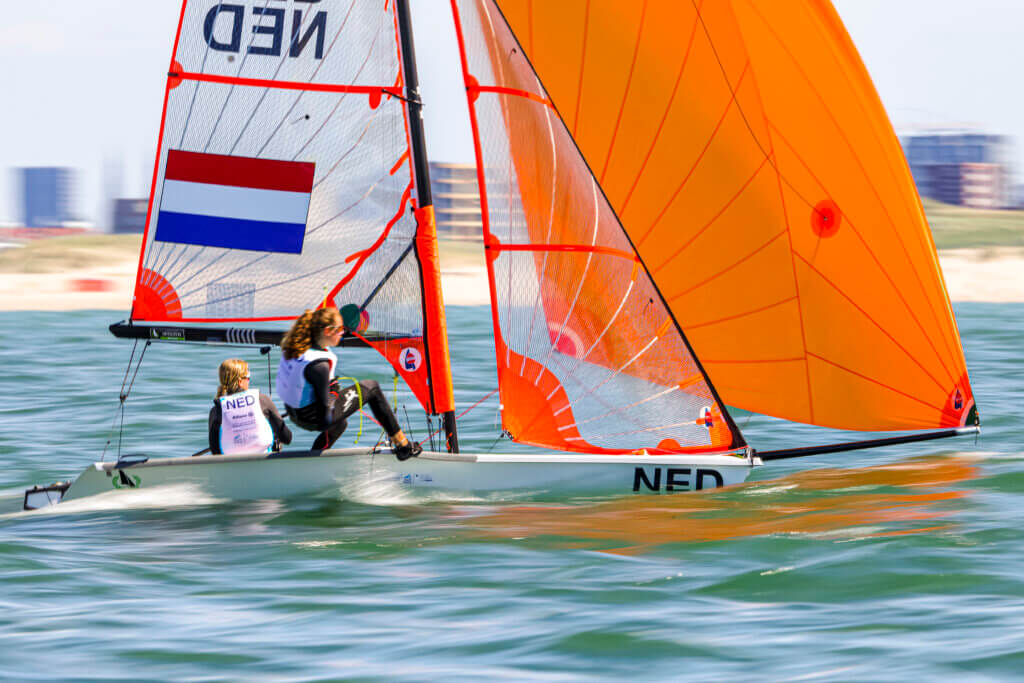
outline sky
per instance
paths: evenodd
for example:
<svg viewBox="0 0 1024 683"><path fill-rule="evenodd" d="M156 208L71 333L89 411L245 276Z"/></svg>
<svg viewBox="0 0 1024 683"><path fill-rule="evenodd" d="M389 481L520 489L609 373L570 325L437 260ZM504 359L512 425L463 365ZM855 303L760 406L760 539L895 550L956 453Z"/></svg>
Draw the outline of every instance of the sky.
<svg viewBox="0 0 1024 683"><path fill-rule="evenodd" d="M24 166L68 166L78 170L75 206L85 220L96 220L100 209L105 168L121 168L121 196L147 196L152 172L167 68L181 0L39 0L5 4L0 39L0 223L18 221L13 168ZM832 0L866 63L897 131L927 126L968 127L1014 137L1018 182L1024 182L1024 90L1020 85L1024 46L1019 34L1024 25L1024 3L1020 0ZM449 0L413 0L415 34L430 158L435 161L472 162L472 148Z"/></svg>

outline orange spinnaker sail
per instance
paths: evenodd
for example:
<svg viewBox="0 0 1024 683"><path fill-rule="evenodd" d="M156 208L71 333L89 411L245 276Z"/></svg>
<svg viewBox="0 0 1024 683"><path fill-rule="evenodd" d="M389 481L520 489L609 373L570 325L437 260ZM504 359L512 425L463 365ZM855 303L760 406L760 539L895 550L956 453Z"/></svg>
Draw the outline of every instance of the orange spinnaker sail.
<svg viewBox="0 0 1024 683"><path fill-rule="evenodd" d="M957 426L969 420L974 403L959 337L932 240L908 167L871 80L834 9L827 0L646 0L633 2L494 0L545 89L723 399L730 405L795 421L855 430L899 430Z"/></svg>
<svg viewBox="0 0 1024 683"><path fill-rule="evenodd" d="M649 453L724 451L745 445L604 196L491 0L459 0L455 7L477 156L496 341L496 357L504 426L518 442L570 451L617 453L645 451Z"/></svg>

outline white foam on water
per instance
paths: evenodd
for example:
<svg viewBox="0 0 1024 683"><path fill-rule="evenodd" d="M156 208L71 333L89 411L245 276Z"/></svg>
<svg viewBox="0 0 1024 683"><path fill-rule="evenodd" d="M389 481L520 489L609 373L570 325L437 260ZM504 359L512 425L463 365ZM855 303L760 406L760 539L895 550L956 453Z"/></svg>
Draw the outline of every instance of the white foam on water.
<svg viewBox="0 0 1024 683"><path fill-rule="evenodd" d="M795 535L799 535L822 540L830 540L838 542L846 542L866 540L890 531L887 527L874 525L876 526L857 526L818 532L791 532Z"/></svg>
<svg viewBox="0 0 1024 683"><path fill-rule="evenodd" d="M356 543L355 541L339 540L332 540L328 541L312 541L296 542L291 545L301 548L323 548Z"/></svg>
<svg viewBox="0 0 1024 683"><path fill-rule="evenodd" d="M779 493L798 488L797 484L780 485L770 486L759 486L753 484L742 488L738 491L741 495L754 496L770 495Z"/></svg>
<svg viewBox="0 0 1024 683"><path fill-rule="evenodd" d="M127 490L113 490L79 499L75 499L38 509L14 514L75 514L85 512L126 510L137 509L158 509L191 507L213 505L225 502L225 500L210 495L194 484L177 484Z"/></svg>
<svg viewBox="0 0 1024 683"><path fill-rule="evenodd" d="M511 501L529 496L530 492L517 492L513 495L489 494L485 496L468 492L454 491L404 483L392 476L370 476L359 479L350 479L341 486L339 490L341 497L352 502L369 505L386 506L418 505L436 503L486 503Z"/></svg>
<svg viewBox="0 0 1024 683"><path fill-rule="evenodd" d="M761 576L767 576L792 571L796 568L793 566L784 566L771 570L767 570L760 573Z"/></svg>
<svg viewBox="0 0 1024 683"><path fill-rule="evenodd" d="M1014 461L1024 459L1024 452L1018 453L1004 453L988 451L964 451L956 453L956 457L961 458L975 460L985 460Z"/></svg>
<svg viewBox="0 0 1024 683"><path fill-rule="evenodd" d="M414 505L433 503L466 502L487 502L484 498L468 493L462 494L445 491L432 490L428 488L411 486L394 480L368 480L364 481L349 481L339 489L342 497L353 502L370 505L389 506Z"/></svg>

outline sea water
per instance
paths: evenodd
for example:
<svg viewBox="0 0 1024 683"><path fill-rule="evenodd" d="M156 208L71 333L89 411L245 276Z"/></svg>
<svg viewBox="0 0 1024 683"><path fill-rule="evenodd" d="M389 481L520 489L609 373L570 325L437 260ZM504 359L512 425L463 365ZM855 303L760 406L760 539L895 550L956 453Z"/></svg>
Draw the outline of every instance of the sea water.
<svg viewBox="0 0 1024 683"><path fill-rule="evenodd" d="M90 462L123 454L182 455L203 449L218 363L234 355L249 361L254 385L268 391L267 358L255 350L156 344L146 348L106 333L117 312L0 313L0 679L297 680L510 680L729 679L923 680L953 676L976 680L1016 678L1024 667L1024 419L1024 304L966 304L955 307L984 429L983 436L769 463L738 488L677 495L534 501L444 497L398 488L295 499L225 502L190 487L70 502L45 511L19 512L24 487L72 477ZM464 410L496 387L488 311L455 307L449 311L458 410ZM735 417L752 445L764 449L817 443L837 436L740 412ZM516 450L501 434L493 396L459 420L465 450ZM378 380L391 397L391 374L372 352L342 350L344 373ZM414 437L424 439L429 427L406 391L398 391L400 421ZM367 418L361 436L355 419L342 442L375 443L380 431ZM133 352L146 353L139 373L125 372ZM296 431L297 446L314 435Z"/></svg>

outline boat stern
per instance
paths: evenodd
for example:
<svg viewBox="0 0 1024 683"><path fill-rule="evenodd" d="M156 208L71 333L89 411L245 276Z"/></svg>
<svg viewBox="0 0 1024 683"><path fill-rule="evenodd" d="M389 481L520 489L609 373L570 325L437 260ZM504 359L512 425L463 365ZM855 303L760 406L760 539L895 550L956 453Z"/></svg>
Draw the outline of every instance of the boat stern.
<svg viewBox="0 0 1024 683"><path fill-rule="evenodd" d="M66 492L71 485L71 481L55 482L55 483L45 486L35 486L25 491L23 506L23 510L35 510L54 505L61 502Z"/></svg>

